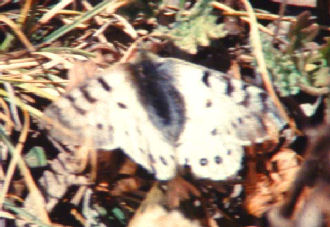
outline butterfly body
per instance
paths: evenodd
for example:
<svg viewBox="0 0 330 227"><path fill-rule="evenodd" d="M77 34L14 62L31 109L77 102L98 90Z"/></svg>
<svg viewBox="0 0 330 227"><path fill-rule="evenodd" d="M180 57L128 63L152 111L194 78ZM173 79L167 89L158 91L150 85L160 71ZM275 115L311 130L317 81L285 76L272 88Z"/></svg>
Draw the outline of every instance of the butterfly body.
<svg viewBox="0 0 330 227"><path fill-rule="evenodd" d="M50 132L50 136L68 145L80 145L89 140L94 148L102 148L111 149L120 148L132 159L153 174L160 180L168 180L175 176L179 167L188 165L195 177L216 180L225 180L236 175L241 168L244 154L243 147L252 143L257 143L268 139L267 131L270 124L279 131L286 125L268 95L261 89L230 77L217 71L176 59L144 56L135 62L117 65L97 76L86 81L62 96L59 100L46 109L45 115L74 133L74 138L65 136L57 127L46 124Z"/></svg>

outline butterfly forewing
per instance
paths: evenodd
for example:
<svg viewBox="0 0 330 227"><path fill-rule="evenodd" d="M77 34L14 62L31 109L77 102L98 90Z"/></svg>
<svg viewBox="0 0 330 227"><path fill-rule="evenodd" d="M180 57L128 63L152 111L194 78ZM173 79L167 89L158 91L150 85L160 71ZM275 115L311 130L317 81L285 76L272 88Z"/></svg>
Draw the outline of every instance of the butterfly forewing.
<svg viewBox="0 0 330 227"><path fill-rule="evenodd" d="M151 122L145 108L141 103L132 79L130 68L126 65L117 65L99 75L92 79L86 81L61 97L54 103L45 110L45 115L52 120L51 124L44 122L41 124L46 125L50 132L50 137L66 145L72 146L90 144L97 149L113 149L120 148L131 158L149 171L155 174L158 179L169 179L173 177L175 173L175 165L173 149L164 139L161 133ZM65 134L62 127L57 127L59 124L70 131L70 135Z"/></svg>

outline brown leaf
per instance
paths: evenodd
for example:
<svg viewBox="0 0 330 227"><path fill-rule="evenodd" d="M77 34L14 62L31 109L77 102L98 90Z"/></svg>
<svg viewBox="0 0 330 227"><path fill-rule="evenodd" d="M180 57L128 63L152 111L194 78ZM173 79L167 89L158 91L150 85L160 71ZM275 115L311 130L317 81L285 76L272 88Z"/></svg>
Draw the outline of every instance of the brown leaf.
<svg viewBox="0 0 330 227"><path fill-rule="evenodd" d="M297 172L300 166L298 157L296 153L292 150L287 148L283 148L269 160L266 163L266 173L258 173L255 171L253 176L248 176L250 178L246 180L246 190L247 196L245 202L245 206L249 213L259 217L267 210L271 207L282 202L283 202L285 194L289 191L291 185L295 178ZM251 178L254 178L252 181Z"/></svg>

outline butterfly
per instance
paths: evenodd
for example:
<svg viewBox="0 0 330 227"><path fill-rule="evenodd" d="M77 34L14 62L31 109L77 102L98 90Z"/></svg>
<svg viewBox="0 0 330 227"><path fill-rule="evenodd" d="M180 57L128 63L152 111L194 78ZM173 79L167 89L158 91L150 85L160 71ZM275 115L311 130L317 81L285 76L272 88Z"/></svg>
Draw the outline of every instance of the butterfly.
<svg viewBox="0 0 330 227"><path fill-rule="evenodd" d="M259 143L270 138L267 131L271 127L278 131L282 130L287 124L266 92L262 89L231 77L227 74L181 60L173 58L164 58L144 53L137 57L135 61L115 65L92 78L85 81L61 96L58 100L47 107L43 114L54 123L44 122L42 126L49 130L50 137L66 145L75 146L90 141L91 146L96 149L121 149L133 160L154 175L159 180L169 180L176 176L180 169L188 167L193 175L199 179L224 180L235 177L243 165L244 147L253 143Z"/></svg>

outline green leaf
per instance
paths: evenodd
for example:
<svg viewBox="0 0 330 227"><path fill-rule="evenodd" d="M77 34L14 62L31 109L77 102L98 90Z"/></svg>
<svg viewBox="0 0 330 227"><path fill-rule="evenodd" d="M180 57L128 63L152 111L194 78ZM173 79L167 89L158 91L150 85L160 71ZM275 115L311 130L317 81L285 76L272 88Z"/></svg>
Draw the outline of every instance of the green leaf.
<svg viewBox="0 0 330 227"><path fill-rule="evenodd" d="M25 156L25 160L29 167L34 168L47 166L47 158L45 154L45 152L42 147L36 146L32 148L31 148L27 154Z"/></svg>
<svg viewBox="0 0 330 227"><path fill-rule="evenodd" d="M291 58L289 54L283 53L277 49L272 46L271 40L263 33L261 36L266 65L272 77L275 86L280 93L281 96L287 96L297 94L300 90L297 83L302 83L305 85L310 85L309 81L305 78L302 72L298 69L296 65Z"/></svg>
<svg viewBox="0 0 330 227"><path fill-rule="evenodd" d="M197 47L201 46L205 47L210 45L212 39L217 39L226 36L227 32L223 28L223 24L216 24L217 16L212 15L212 8L209 3L212 1L208 0L200 0L188 11L180 10L177 16L176 22L172 23L170 27L159 27L156 31L160 32L172 39L175 45L179 48L191 54L197 53Z"/></svg>

